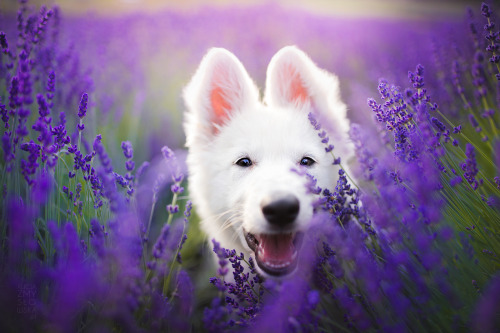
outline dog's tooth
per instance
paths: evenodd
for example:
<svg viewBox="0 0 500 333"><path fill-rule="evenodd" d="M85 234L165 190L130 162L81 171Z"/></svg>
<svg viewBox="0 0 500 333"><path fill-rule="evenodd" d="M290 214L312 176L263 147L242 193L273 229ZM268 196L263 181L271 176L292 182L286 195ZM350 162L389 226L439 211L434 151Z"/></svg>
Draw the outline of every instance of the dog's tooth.
<svg viewBox="0 0 500 333"><path fill-rule="evenodd" d="M272 268L276 268L279 269L284 268L290 266L291 262L289 261L280 264L276 264L268 261L264 261L264 263L267 267L268 266Z"/></svg>

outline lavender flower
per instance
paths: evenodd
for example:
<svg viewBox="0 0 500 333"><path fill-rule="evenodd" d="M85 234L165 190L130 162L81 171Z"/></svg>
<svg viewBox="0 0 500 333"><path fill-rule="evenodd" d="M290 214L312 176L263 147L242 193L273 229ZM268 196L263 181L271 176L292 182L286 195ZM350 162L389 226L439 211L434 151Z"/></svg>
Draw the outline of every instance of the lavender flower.
<svg viewBox="0 0 500 333"><path fill-rule="evenodd" d="M166 207L167 212L170 214L175 214L179 212L179 209L178 205L174 205L168 204Z"/></svg>
<svg viewBox="0 0 500 333"><path fill-rule="evenodd" d="M133 194L135 190L134 189L132 181L133 181L134 177L131 172L135 169L135 164L133 160L132 161L133 155L133 149L132 145L129 141L126 141L122 142L121 147L123 151L123 153L127 160L125 164L127 172L124 179L120 183L123 187L127 188L127 193L129 196Z"/></svg>
<svg viewBox="0 0 500 333"><path fill-rule="evenodd" d="M465 91L460 82L461 76L461 70L458 60L457 62L456 60L452 62L452 81L457 93L457 94L462 95Z"/></svg>
<svg viewBox="0 0 500 333"><path fill-rule="evenodd" d="M473 80L472 82L476 88L475 95L479 99L486 96L487 90L485 86L486 79L485 78L485 71L483 65L484 60L484 56L481 51L477 51L474 58L474 63L472 67L472 74Z"/></svg>
<svg viewBox="0 0 500 333"><path fill-rule="evenodd" d="M123 151L124 156L128 159L132 159L133 157L133 150L132 145L129 141L125 141L121 143L121 147Z"/></svg>
<svg viewBox="0 0 500 333"><path fill-rule="evenodd" d="M329 138L327 135L326 131L322 130L324 131L319 132L318 135L321 139L321 141L325 146L326 144L325 150L327 153L332 151L335 147L331 144L329 144ZM321 125L318 121L315 116L311 111L308 115L308 118L311 124L317 132L321 129Z"/></svg>
<svg viewBox="0 0 500 333"><path fill-rule="evenodd" d="M479 184L476 178L478 171L475 155L474 147L468 143L467 142L466 148L466 152L465 152L467 157L466 161L461 166L461 167L464 172L464 177L474 190L477 190Z"/></svg>
<svg viewBox="0 0 500 333"><path fill-rule="evenodd" d="M39 167L38 158L40 156L41 148L40 146L36 144L32 140L28 143L24 143L21 145L21 149L29 153L28 160L21 160L21 172L27 182L30 186L34 184L32 177L35 173L38 167Z"/></svg>
<svg viewBox="0 0 500 333"><path fill-rule="evenodd" d="M88 95L84 93L82 96L82 98L80 101L80 105L78 108L78 116L81 120L87 113L87 105L89 98L89 96Z"/></svg>
<svg viewBox="0 0 500 333"><path fill-rule="evenodd" d="M247 263L242 253L238 256L234 250L227 250L221 247L217 241L212 240L214 245L213 250L219 259L219 266L218 273L220 277L215 277L210 279L210 283L214 284L219 290L227 292L224 304L222 300L218 301L212 301L212 307L205 310L204 317L205 328L210 331L216 328L218 329L235 326L245 327L253 322L260 310L264 291L262 284L263 282L262 278L256 273L253 259L249 258ZM224 277L228 274L228 260L232 267L234 282L228 282L224 281ZM245 272L245 268L242 262L248 267L249 272Z"/></svg>
<svg viewBox="0 0 500 333"><path fill-rule="evenodd" d="M0 32L0 47L2 48L2 52L5 53L7 53L9 48L5 32L1 31Z"/></svg>
<svg viewBox="0 0 500 333"><path fill-rule="evenodd" d="M44 6L42 6L40 10L40 18L38 24L34 29L33 34L34 35L32 41L34 44L38 43L45 29L50 18L53 14L53 12L51 9L49 10Z"/></svg>
<svg viewBox="0 0 500 333"><path fill-rule="evenodd" d="M11 109L15 109L21 105L21 102L19 96L18 98L19 90L19 79L17 76L13 76L11 82L9 92L9 106Z"/></svg>
<svg viewBox="0 0 500 333"><path fill-rule="evenodd" d="M111 173L112 171L111 159L109 158L101 141L103 137L99 134L100 135L97 135L94 141L93 146L94 151L99 158L100 161L104 169L107 173Z"/></svg>
<svg viewBox="0 0 500 333"><path fill-rule="evenodd" d="M77 128L79 132L83 131L85 127L82 121L82 120L86 115L87 112L88 96L86 93L84 93L81 98L79 106L78 117L80 118L80 122L79 123L77 126Z"/></svg>
<svg viewBox="0 0 500 333"><path fill-rule="evenodd" d="M481 14L486 17L488 18L490 17L492 13L489 7L486 3L483 2L481 5Z"/></svg>
<svg viewBox="0 0 500 333"><path fill-rule="evenodd" d="M51 70L48 75L48 77L46 89L47 93L46 94L47 99L49 102L49 107L52 108L53 106L53 102L55 90L55 74L54 70Z"/></svg>
<svg viewBox="0 0 500 333"><path fill-rule="evenodd" d="M475 128L478 133L480 130L479 124L474 116L475 115L470 114L469 117L469 121L471 125Z"/></svg>
<svg viewBox="0 0 500 333"><path fill-rule="evenodd" d="M146 172L149 167L150 163L147 161L146 161L142 163L137 170L135 176L136 181Z"/></svg>
<svg viewBox="0 0 500 333"><path fill-rule="evenodd" d="M227 250L221 247L219 242L218 242L214 239L212 239L213 247L213 251L217 256L219 260L218 262L219 266L217 273L222 278L228 274L228 267L227 269L228 262L227 258L230 256L230 252ZM215 284L219 289L219 290L224 291L226 290L226 286L222 283L220 282L222 281L215 278L211 280L211 283Z"/></svg>
<svg viewBox="0 0 500 333"><path fill-rule="evenodd" d="M153 256L154 258L159 259L163 257L166 246L168 236L169 236L170 229L170 225L166 224L165 224L162 229L161 233L153 247L153 252L152 250Z"/></svg>

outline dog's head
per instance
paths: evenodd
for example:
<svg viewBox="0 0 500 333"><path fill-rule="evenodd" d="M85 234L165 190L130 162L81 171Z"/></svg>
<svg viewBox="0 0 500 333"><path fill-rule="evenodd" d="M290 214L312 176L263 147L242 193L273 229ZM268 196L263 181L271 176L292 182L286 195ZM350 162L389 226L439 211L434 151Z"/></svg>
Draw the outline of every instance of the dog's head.
<svg viewBox="0 0 500 333"><path fill-rule="evenodd" d="M335 146L335 153L345 157L353 153L347 138L348 125L345 106L340 100L338 82L336 77L320 69L301 51L295 47L284 47L272 59L268 68L264 102L260 102L259 91L238 59L226 50L217 48L211 49L202 61L196 73L183 93L187 109L185 124L185 131L187 139L190 194L202 220L202 226L209 236L221 242L222 246L254 254L259 271L268 276L281 276L292 272L296 266L301 238L312 216L312 195L307 193L304 177L291 170L303 168L318 180L318 186L331 187L334 183L336 174L331 154L326 152L320 137L308 120L309 111L316 113L329 130L330 139Z"/></svg>

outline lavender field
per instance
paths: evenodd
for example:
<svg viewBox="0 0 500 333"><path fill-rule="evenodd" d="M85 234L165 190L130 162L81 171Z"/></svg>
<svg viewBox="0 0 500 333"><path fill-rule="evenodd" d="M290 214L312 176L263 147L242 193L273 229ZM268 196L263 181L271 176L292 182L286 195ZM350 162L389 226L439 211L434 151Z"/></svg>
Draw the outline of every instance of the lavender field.
<svg viewBox="0 0 500 333"><path fill-rule="evenodd" d="M424 19L323 16L272 4L247 7L204 7L192 12L176 11L114 15L66 13L56 7L37 7L20 0L18 13L0 12L0 110L2 118L0 162L0 332L500 332L500 38L498 30L498 6L483 4L463 9L463 15ZM338 75L352 125L350 135L356 147L356 160L332 162L350 166L351 176L340 170L337 183L320 189L311 177L307 188L315 197L313 220L302 250L298 273L278 283L255 274L254 261L203 237L195 209L189 200L182 122L184 107L180 94L208 48L218 46L234 52L260 87L264 87L266 66L274 53L285 45L298 45L320 66ZM219 256L219 267L211 267L212 250ZM322 127L311 115L311 126Z"/></svg>

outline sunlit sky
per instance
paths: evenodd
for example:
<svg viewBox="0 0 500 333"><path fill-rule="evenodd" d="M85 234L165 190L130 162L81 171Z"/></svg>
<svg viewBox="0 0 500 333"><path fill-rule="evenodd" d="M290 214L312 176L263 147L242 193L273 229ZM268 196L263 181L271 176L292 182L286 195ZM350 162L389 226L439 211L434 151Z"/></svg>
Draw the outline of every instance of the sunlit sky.
<svg viewBox="0 0 500 333"><path fill-rule="evenodd" d="M163 9L186 10L200 9L204 6L244 6L260 4L276 3L284 7L296 8L327 15L354 16L383 17L399 16L408 17L437 17L441 15L463 15L464 5L477 5L478 1L466 0L311 0L307 1L303 0L196 0L33 0L29 3L36 4L59 5L63 11L70 13L101 12L108 14L117 14L141 11L155 11ZM17 0L1 0L0 6L2 12L15 10L17 6Z"/></svg>

